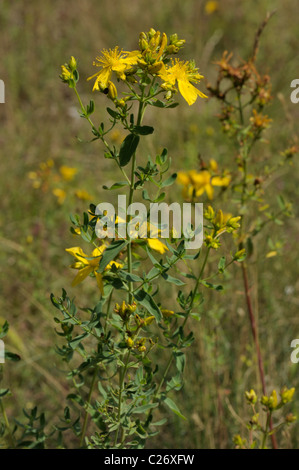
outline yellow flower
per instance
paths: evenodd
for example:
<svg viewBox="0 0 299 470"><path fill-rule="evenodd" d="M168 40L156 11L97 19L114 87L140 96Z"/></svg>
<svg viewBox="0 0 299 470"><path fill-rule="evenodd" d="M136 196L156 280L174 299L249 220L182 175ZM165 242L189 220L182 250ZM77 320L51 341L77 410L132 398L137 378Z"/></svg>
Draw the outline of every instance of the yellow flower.
<svg viewBox="0 0 299 470"><path fill-rule="evenodd" d="M175 86L177 81L179 91L188 104L191 105L195 102L198 96L202 98L207 98L207 96L197 89L191 82L198 84L197 83L204 77L199 74L197 69L193 61L187 61L185 62L177 59L173 61L171 66L166 66L164 65L158 74L164 82L161 86L167 90L176 91Z"/></svg>
<svg viewBox="0 0 299 470"><path fill-rule="evenodd" d="M212 14L216 11L217 11L219 7L219 3L218 1L214 1L210 0L211 1L207 1L204 8L207 15L211 15Z"/></svg>
<svg viewBox="0 0 299 470"><path fill-rule="evenodd" d="M78 199L85 200L91 200L92 198L92 196L85 190L77 190L76 189L75 194Z"/></svg>
<svg viewBox="0 0 299 470"><path fill-rule="evenodd" d="M168 250L167 246L158 239L159 235L161 235L161 230L159 229L154 225L146 221L144 221L140 226L138 231L140 239L141 238L145 238L145 240L150 248L160 253L160 254L164 254ZM155 238L148 238L147 235L150 234L150 235Z"/></svg>
<svg viewBox="0 0 299 470"><path fill-rule="evenodd" d="M66 249L66 251L76 258L76 262L69 267L80 270L77 274L72 283L72 286L76 286L92 273L94 273L99 289L103 294L103 287L102 276L97 270L104 251L106 249L106 245L102 245L94 249L90 257L87 256L80 247L74 247ZM122 266L121 264L115 261L111 261L106 267L105 270L111 269L112 265L115 265L117 268Z"/></svg>
<svg viewBox="0 0 299 470"><path fill-rule="evenodd" d="M257 396L254 390L252 388L249 392L247 391L245 392L245 396L247 400L250 404L255 404L257 401Z"/></svg>
<svg viewBox="0 0 299 470"><path fill-rule="evenodd" d="M254 108L253 110L253 115L254 116L250 117L250 121L256 129L260 130L269 127L269 123L272 122L272 119L268 118L268 116L261 113L258 113Z"/></svg>
<svg viewBox="0 0 299 470"><path fill-rule="evenodd" d="M162 312L163 317L168 318L174 315L174 311L166 309L161 309L161 314Z"/></svg>
<svg viewBox="0 0 299 470"><path fill-rule="evenodd" d="M64 201L66 197L66 192L62 189L58 188L54 188L52 192L57 198L59 204L63 204Z"/></svg>
<svg viewBox="0 0 299 470"><path fill-rule="evenodd" d="M281 400L284 404L289 402L292 400L295 390L295 388L293 387L290 389L286 388L288 387L283 387L283 388L280 393L281 397Z"/></svg>
<svg viewBox="0 0 299 470"><path fill-rule="evenodd" d="M65 82L67 82L74 77L73 76L72 72L64 65L61 65L61 76L60 74L61 79Z"/></svg>
<svg viewBox="0 0 299 470"><path fill-rule="evenodd" d="M195 170L191 170L187 172L178 172L177 182L184 186L183 192L183 196L187 199L192 199L196 198L200 196L205 192L210 200L214 199L213 198L214 190L213 186L220 186L225 187L229 185L230 181L230 177L229 175L221 177L219 176L212 176L208 170L203 170L199 172Z"/></svg>
<svg viewBox="0 0 299 470"><path fill-rule="evenodd" d="M192 199L192 198L201 196L205 191L210 201L213 197L214 191L211 182L211 175L209 171L205 170L198 172L194 170L190 170L188 173L180 172L178 174L177 181L184 185L183 195L188 199Z"/></svg>
<svg viewBox="0 0 299 470"><path fill-rule="evenodd" d="M126 52L122 50L119 50L118 46L113 49L108 50L104 49L101 56L96 57L96 61L92 64L98 67L101 67L101 70L87 79L90 80L97 77L94 85L92 90L103 90L107 88L109 83L111 80L112 73L115 72L118 78L122 80L126 80L125 71L130 69L131 66L136 64L141 51Z"/></svg>
<svg viewBox="0 0 299 470"><path fill-rule="evenodd" d="M64 165L60 167L59 170L64 180L69 181L71 181L76 173L78 172L77 168L69 167Z"/></svg>

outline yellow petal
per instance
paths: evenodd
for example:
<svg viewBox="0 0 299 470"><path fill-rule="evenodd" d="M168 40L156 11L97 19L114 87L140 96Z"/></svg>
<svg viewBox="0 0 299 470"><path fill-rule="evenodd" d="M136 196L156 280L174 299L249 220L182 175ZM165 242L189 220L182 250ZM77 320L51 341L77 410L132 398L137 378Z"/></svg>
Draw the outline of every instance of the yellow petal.
<svg viewBox="0 0 299 470"><path fill-rule="evenodd" d="M87 256L83 251L81 247L73 247L65 250L66 251L76 258L78 260L85 264L88 264L88 261L85 259Z"/></svg>
<svg viewBox="0 0 299 470"><path fill-rule="evenodd" d="M209 199L211 200L213 199L213 195L214 191L212 186L210 185L206 185L205 188L205 190Z"/></svg>
<svg viewBox="0 0 299 470"><path fill-rule="evenodd" d="M184 185L188 185L190 183L190 179L187 173L183 172L178 172L177 175L177 182Z"/></svg>
<svg viewBox="0 0 299 470"><path fill-rule="evenodd" d="M207 96L202 93L187 80L178 80L178 84L179 90L182 95L189 105L193 105L199 95L201 97L203 98L207 98Z"/></svg>
<svg viewBox="0 0 299 470"><path fill-rule="evenodd" d="M106 248L106 247L104 244L100 246L95 248L92 252L92 257L97 257L102 256L103 253Z"/></svg>
<svg viewBox="0 0 299 470"><path fill-rule="evenodd" d="M102 294L103 294L103 286L102 275L99 273L95 271L95 275L98 287Z"/></svg>
<svg viewBox="0 0 299 470"><path fill-rule="evenodd" d="M72 283L73 288L74 287L83 281L93 270L94 269L90 266L86 266L78 271L78 273L74 279Z"/></svg>
<svg viewBox="0 0 299 470"><path fill-rule="evenodd" d="M271 251L266 254L266 258L270 258L275 256L277 255L277 251Z"/></svg>
<svg viewBox="0 0 299 470"><path fill-rule="evenodd" d="M221 186L225 187L229 185L231 180L231 177L229 176L220 177L218 176L214 176L211 181L213 186Z"/></svg>
<svg viewBox="0 0 299 470"><path fill-rule="evenodd" d="M121 268L123 265L120 263L116 261L112 261L106 266L105 270L108 270L112 268L112 264L113 265L117 268Z"/></svg>
<svg viewBox="0 0 299 470"><path fill-rule="evenodd" d="M216 160L212 159L211 158L209 162L209 166L211 170L211 171L216 172L217 172L218 168L218 162L217 164Z"/></svg>
<svg viewBox="0 0 299 470"><path fill-rule="evenodd" d="M168 250L167 246L163 244L160 240L156 239L152 239L150 238L146 240L150 248L162 254L166 251L168 251Z"/></svg>

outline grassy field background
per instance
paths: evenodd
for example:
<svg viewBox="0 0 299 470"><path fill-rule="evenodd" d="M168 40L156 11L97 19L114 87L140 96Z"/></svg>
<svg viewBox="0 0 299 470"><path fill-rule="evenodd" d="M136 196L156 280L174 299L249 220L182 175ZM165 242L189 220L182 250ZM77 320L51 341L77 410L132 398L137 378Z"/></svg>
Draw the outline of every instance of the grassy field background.
<svg viewBox="0 0 299 470"><path fill-rule="evenodd" d="M57 339L49 296L51 292L59 294L63 286L83 304L94 300L93 286L89 282L77 288L71 288L73 273L68 267L70 261L65 249L76 244L69 230L69 213L82 213L90 202L79 198L75 191L88 191L96 204L104 198L102 185L114 181L114 165L104 158L101 144L82 144L75 138L90 139L88 125L78 117L75 96L59 81L60 67L73 54L78 61L81 78L79 89L86 103L91 97L91 84L85 79L94 73L92 62L101 49L118 45L125 50L135 49L140 31L148 31L151 26L170 35L175 32L187 41L182 53L183 58L194 58L205 78L212 82L216 72L214 61L220 58L224 50L232 51L236 57L247 58L251 52L255 33L268 10L278 9L263 34L257 63L272 78L274 99L267 113L274 121L267 135L271 144L256 151L265 153L265 158L276 158L298 132L299 106L290 102L290 82L299 76L298 23L292 0L253 1L221 0L215 12L208 14L205 0L150 2L143 0L109 2L105 0L11 2L0 0L0 77L5 83L6 104L0 104L0 195L1 205L0 228L0 320L7 318L11 326L8 342L11 350L21 355L22 361L5 368L5 381L14 392L8 403L8 413L12 418L36 404L54 417L68 391L61 364L54 350ZM242 292L232 269L225 280L229 288L210 303L208 295L202 310L202 321L194 325L197 340L189 351L184 389L179 392L181 411L190 418L187 423L171 416L162 436L149 444L153 447L174 448L231 448L233 435L241 431L248 416L248 410L243 398L245 390L259 385L252 340ZM258 268L255 272L255 307L258 314L260 341L265 363L268 389L285 385L298 387L291 410L299 416L299 366L290 362L290 341L299 336L298 223L298 161L294 166L281 172L270 189L274 199L281 190L294 203L295 217L268 235L275 241L281 239L284 245L279 257L264 259L268 238L262 240L255 255ZM198 154L207 160L214 157L223 167L234 158L234 151L222 133L215 114L219 111L214 101L200 101L190 108L180 100L181 106L169 111L167 120L156 110L147 115L148 124L155 123L156 130L145 151L153 155L166 146L172 158L174 171L197 168ZM278 437L280 446L298 448L298 423ZM77 168L77 172L72 182L62 179L60 169L64 165ZM97 120L104 119L106 97L98 95ZM33 187L32 171L44 176L39 187ZM67 197L61 203L54 189L64 190ZM180 187L172 188L172 200L180 196ZM114 136L116 141L122 138L121 131ZM202 81L201 90L206 91Z"/></svg>

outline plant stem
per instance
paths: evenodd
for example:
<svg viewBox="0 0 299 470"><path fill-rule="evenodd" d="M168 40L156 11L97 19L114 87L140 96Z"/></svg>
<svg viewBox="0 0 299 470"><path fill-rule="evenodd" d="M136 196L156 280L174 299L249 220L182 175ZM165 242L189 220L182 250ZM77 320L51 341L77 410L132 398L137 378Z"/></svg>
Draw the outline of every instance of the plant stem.
<svg viewBox="0 0 299 470"><path fill-rule="evenodd" d="M133 200L134 190L136 163L136 151L135 151L132 158L131 175L131 180L128 206L132 205ZM142 89L141 97L139 102L139 106L137 118L137 126L140 126L141 124L145 108L143 100L144 94L144 89ZM127 246L128 273L131 274L132 272L132 246L130 241ZM131 305L133 301L133 293L132 295L133 288L133 284L130 280L129 285L129 299L128 301Z"/></svg>
<svg viewBox="0 0 299 470"><path fill-rule="evenodd" d="M258 360L259 373L262 385L263 394L267 396L265 377L262 357L260 348L259 343L257 330L256 323L251 301L247 270L244 262L241 263L242 267L243 280L244 284L244 289L246 300L247 308L249 316L252 333L255 345L256 352ZM277 449L278 447L275 435L271 433L271 439L273 448ZM269 426L271 431L273 430L273 426L271 417L270 415Z"/></svg>
<svg viewBox="0 0 299 470"><path fill-rule="evenodd" d="M8 433L8 437L10 446L14 448L16 447L16 445L14 437L11 431L10 425L9 422L5 409L4 405L2 400L0 398L0 409L2 413L5 425L6 430L7 428Z"/></svg>
<svg viewBox="0 0 299 470"><path fill-rule="evenodd" d="M210 247L208 247L200 272L197 278L195 286L193 292L190 304L187 311L184 321L181 328L183 329L184 328L189 317L189 315L192 309L198 288L201 279L206 265L210 250ZM173 361L173 354L171 354L171 355L165 369L161 380L155 393L153 397L153 402L154 402L159 394L162 387L167 376L169 370ZM151 410L148 414L145 424L146 425L148 425L150 421L150 417L152 413L152 411ZM181 345L179 341L178 346Z"/></svg>
<svg viewBox="0 0 299 470"><path fill-rule="evenodd" d="M119 383L119 391L118 410L118 415L117 419L119 426L116 431L115 435L114 446L115 447L117 443L120 425L120 421L122 405L122 397L124 380L125 378L128 366L129 359L131 351L129 350L127 354L126 360L124 365L122 369L120 370Z"/></svg>
<svg viewBox="0 0 299 470"><path fill-rule="evenodd" d="M97 365L95 368L92 380L90 387L88 396L86 404L86 408L84 420L83 424L82 431L80 439L80 447L84 446L83 445L85 435L87 427L88 422L88 418L89 412L88 414L88 409L90 405L92 394L97 376L98 370L99 370L99 366Z"/></svg>
<svg viewBox="0 0 299 470"><path fill-rule="evenodd" d="M271 416L271 412L269 412L267 416L267 420L263 437L262 446L261 444L261 449L265 449L266 441L268 434L268 429L269 427L271 431L271 420L272 422ZM272 433L271 437L271 439L273 435L274 436Z"/></svg>

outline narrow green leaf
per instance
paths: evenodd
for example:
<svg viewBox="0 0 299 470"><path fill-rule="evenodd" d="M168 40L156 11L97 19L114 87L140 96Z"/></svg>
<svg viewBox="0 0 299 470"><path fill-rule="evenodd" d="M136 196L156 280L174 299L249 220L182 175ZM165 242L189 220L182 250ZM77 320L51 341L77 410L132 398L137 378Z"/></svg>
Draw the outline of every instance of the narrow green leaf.
<svg viewBox="0 0 299 470"><path fill-rule="evenodd" d="M164 187L172 185L175 181L177 177L177 174L175 173L172 175L164 181L162 183L160 187Z"/></svg>
<svg viewBox="0 0 299 470"><path fill-rule="evenodd" d="M119 156L119 161L121 166L124 166L128 164L136 150L139 143L140 138L138 135L134 134L129 134L124 140L121 146Z"/></svg>
<svg viewBox="0 0 299 470"><path fill-rule="evenodd" d="M110 244L105 250L101 259L99 266L98 272L103 273L103 272L108 264L116 257L121 250L125 248L125 247L128 243L128 241L124 240L118 240Z"/></svg>
<svg viewBox="0 0 299 470"><path fill-rule="evenodd" d="M128 182L126 181L122 181L114 183L111 187L107 187L106 185L101 186L104 188L102 189L109 190L114 190L128 185Z"/></svg>
<svg viewBox="0 0 299 470"><path fill-rule="evenodd" d="M159 308L150 294L149 294L142 289L135 294L134 295L135 299L151 314L155 316L157 322L158 322L162 321L162 314Z"/></svg>
<svg viewBox="0 0 299 470"><path fill-rule="evenodd" d="M88 334L88 332L87 334L86 332L72 339L69 343L69 344L73 350L74 349L79 345L79 344Z"/></svg>
<svg viewBox="0 0 299 470"><path fill-rule="evenodd" d="M150 126L133 126L135 127L131 130L136 134L141 135L148 135L153 133L154 132L154 128Z"/></svg>
<svg viewBox="0 0 299 470"><path fill-rule="evenodd" d="M218 291L223 290L223 286L221 285L217 285L204 281L200 281L202 285L211 289L217 290Z"/></svg>
<svg viewBox="0 0 299 470"><path fill-rule="evenodd" d="M148 404L136 407L133 411L134 415L135 414L145 413L147 410L155 408L160 404L158 403L151 403L153 404Z"/></svg>
<svg viewBox="0 0 299 470"><path fill-rule="evenodd" d="M165 398L163 402L178 416L185 420L186 420L186 417L183 415L182 414L175 403L169 398Z"/></svg>

